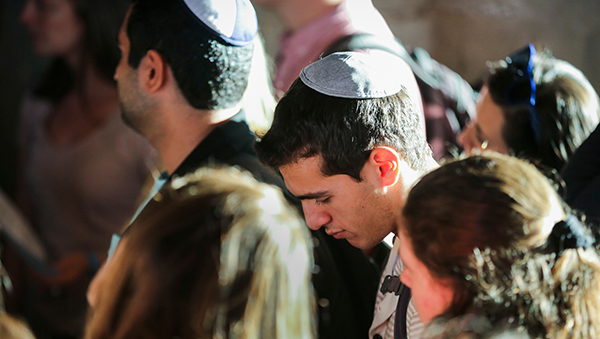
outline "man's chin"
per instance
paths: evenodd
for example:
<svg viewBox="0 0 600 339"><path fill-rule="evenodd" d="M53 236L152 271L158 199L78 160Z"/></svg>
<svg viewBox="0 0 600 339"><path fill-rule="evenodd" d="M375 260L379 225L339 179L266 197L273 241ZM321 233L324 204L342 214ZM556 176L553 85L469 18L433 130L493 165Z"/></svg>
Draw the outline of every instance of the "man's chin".
<svg viewBox="0 0 600 339"><path fill-rule="evenodd" d="M363 250L366 250L364 249L369 247L368 246L364 246L366 245L358 239L352 238L346 238L346 241L351 245L356 248Z"/></svg>
<svg viewBox="0 0 600 339"><path fill-rule="evenodd" d="M358 249L359 249L368 256L370 256L374 249L377 247L378 243L374 244L365 242L360 240L361 239L345 239L347 240L349 244Z"/></svg>

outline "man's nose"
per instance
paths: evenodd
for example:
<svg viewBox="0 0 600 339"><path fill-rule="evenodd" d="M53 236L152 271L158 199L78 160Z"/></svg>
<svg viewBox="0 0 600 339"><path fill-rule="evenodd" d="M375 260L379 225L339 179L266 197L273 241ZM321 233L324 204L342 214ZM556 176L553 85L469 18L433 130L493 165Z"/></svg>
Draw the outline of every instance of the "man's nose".
<svg viewBox="0 0 600 339"><path fill-rule="evenodd" d="M309 228L315 231L319 229L324 225L331 221L331 216L325 211L317 206L314 206L314 202L307 202L302 202L303 209L305 216L306 223Z"/></svg>

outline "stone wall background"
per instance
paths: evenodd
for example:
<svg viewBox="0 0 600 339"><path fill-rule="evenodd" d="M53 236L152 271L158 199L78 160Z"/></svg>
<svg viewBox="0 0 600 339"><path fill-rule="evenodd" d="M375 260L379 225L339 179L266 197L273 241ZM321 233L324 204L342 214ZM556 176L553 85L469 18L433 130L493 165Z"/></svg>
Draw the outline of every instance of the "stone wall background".
<svg viewBox="0 0 600 339"><path fill-rule="evenodd" d="M487 69L486 62L502 59L511 52L530 42L548 47L556 57L570 62L584 72L596 89L600 88L600 68L597 64L600 60L600 0L372 0L375 5L386 19L395 34L408 46L424 48L436 59L460 74L471 83L477 82ZM272 55L276 52L281 25L273 14L258 7L259 18L267 50Z"/></svg>

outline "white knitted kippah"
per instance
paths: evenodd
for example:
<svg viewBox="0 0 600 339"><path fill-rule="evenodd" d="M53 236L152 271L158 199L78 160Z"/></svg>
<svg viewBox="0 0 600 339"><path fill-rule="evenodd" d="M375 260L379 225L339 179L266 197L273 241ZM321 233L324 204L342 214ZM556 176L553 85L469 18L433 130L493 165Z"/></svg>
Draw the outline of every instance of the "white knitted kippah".
<svg viewBox="0 0 600 339"><path fill-rule="evenodd" d="M249 45L257 34L258 30L257 20L255 11L249 0L182 0L188 8L206 27L225 41L230 44L238 46L242 46Z"/></svg>

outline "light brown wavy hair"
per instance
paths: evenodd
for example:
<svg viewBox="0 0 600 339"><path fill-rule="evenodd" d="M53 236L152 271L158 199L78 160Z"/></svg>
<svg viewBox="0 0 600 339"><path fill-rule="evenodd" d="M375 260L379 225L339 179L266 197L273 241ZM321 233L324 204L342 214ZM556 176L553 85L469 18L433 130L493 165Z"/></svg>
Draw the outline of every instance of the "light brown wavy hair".
<svg viewBox="0 0 600 339"><path fill-rule="evenodd" d="M85 339L180 338L312 338L314 333L314 295L311 284L312 246L308 230L296 213L285 201L279 190L232 169L204 169L194 174L174 180L160 191L126 232L112 260L116 261L107 274L107 281L100 287L97 306L90 312Z"/></svg>

